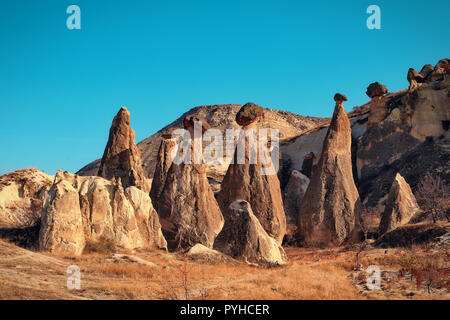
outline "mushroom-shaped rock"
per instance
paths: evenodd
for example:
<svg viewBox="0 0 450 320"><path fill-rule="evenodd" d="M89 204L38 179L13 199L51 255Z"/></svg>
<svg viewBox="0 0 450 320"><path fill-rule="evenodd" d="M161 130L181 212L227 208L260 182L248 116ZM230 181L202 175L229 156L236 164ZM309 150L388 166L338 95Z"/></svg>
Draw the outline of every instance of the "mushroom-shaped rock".
<svg viewBox="0 0 450 320"><path fill-rule="evenodd" d="M355 185L353 178L351 152L351 131L350 122L346 112L341 103L342 99L338 98L332 120L323 144L322 153L300 207L298 218L298 232L307 244L318 245L341 244L346 241L358 240L360 203L358 191Z"/></svg>
<svg viewBox="0 0 450 320"><path fill-rule="evenodd" d="M227 210L226 219L224 227L217 239L215 245L216 249L234 258L243 260L249 263L254 263L266 266L273 266L287 263L287 257L282 247L276 240L269 236L261 225L259 221L253 213L250 205L247 201L241 200L237 200L231 204Z"/></svg>
<svg viewBox="0 0 450 320"><path fill-rule="evenodd" d="M123 106L114 118L110 129L109 138L99 167L98 176L108 179L116 178L120 178L124 188L131 186L135 186L146 192L150 192L150 184L144 173L142 166L141 154L135 143L135 133L130 127L130 112Z"/></svg>
<svg viewBox="0 0 450 320"><path fill-rule="evenodd" d="M190 163L182 162L183 163L172 162L165 180L164 186L159 197L154 200L157 202L157 208L164 234L168 242L170 248L189 247L199 243L211 248L216 237L222 229L224 221L222 214L207 179L206 172L206 166L202 158L198 163L194 163L194 152L191 152L191 156ZM192 139L186 147L193 149L195 144Z"/></svg>
<svg viewBox="0 0 450 320"><path fill-rule="evenodd" d="M234 160L229 166L221 186L221 190L217 195L217 201L225 215L230 204L237 200L242 199L249 202L255 215L267 233L281 243L286 231L286 218L283 206L280 184L277 174L268 171L275 166L270 160L268 164L262 164L262 158L270 159L269 152L266 148L252 148L260 151L256 160L251 162L251 143L254 143L247 133L251 130L259 131L255 124L248 121L243 121L243 118L248 119L252 118L255 122L256 117L247 116L242 118L236 117L241 119L240 123L246 124L246 133L241 132L240 141L235 149ZM253 107L248 104L240 109L244 115ZM251 112L247 114L255 114Z"/></svg>
<svg viewBox="0 0 450 320"><path fill-rule="evenodd" d="M375 83L371 83L368 87L366 93L371 99L378 97L383 97L388 91L386 87L382 84L378 82L373 82Z"/></svg>
<svg viewBox="0 0 450 320"><path fill-rule="evenodd" d="M244 127L256 121L261 117L262 117L264 110L263 108L255 104L250 102L250 103L245 104L239 111L236 115L236 121L239 125Z"/></svg>
<svg viewBox="0 0 450 320"><path fill-rule="evenodd" d="M348 100L346 96L339 93L336 93L334 97L334 101L336 102L336 105L341 105L342 107L343 103L343 102Z"/></svg>
<svg viewBox="0 0 450 320"><path fill-rule="evenodd" d="M50 189L44 205L44 213L42 218L41 227L39 234L39 244L40 250L48 251L60 254L77 256L81 254L84 248L85 242L83 227L82 217L79 204L80 202L78 193L69 182L63 180L53 185Z"/></svg>
<svg viewBox="0 0 450 320"><path fill-rule="evenodd" d="M408 223L411 218L420 210L409 185L401 175L397 173L390 190L384 211L381 217L379 228L379 236L400 226Z"/></svg>

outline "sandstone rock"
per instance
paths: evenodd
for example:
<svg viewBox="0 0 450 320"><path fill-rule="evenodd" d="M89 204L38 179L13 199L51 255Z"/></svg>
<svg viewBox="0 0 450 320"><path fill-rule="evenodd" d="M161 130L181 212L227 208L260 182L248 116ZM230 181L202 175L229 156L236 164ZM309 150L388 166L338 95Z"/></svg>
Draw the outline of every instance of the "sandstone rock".
<svg viewBox="0 0 450 320"><path fill-rule="evenodd" d="M164 187L159 198L156 200L157 204L158 212L165 236L168 241L171 248L189 247L199 243L211 248L216 237L222 229L224 221L223 217L213 193L209 185L206 174L206 166L203 162L198 164L194 164L194 153L198 152L194 149L194 140L191 138L189 147L191 148L191 164L187 164L184 160L181 164L172 163L167 175ZM189 130L192 138L193 136L193 128L188 120L184 128Z"/></svg>
<svg viewBox="0 0 450 320"><path fill-rule="evenodd" d="M159 149L164 135L170 134L170 130L183 128L183 121L186 116L191 115L204 119L215 129L220 130L224 136L227 129L235 129L240 127L236 122L236 114L242 106L237 104L230 104L228 105L217 105L201 106L193 108L155 134L143 140L137 145L141 152L144 172L147 177L152 178L156 167ZM280 133L280 140L293 138L304 132L307 128L308 129L313 127L325 119L314 117L307 117L280 110L265 108L264 118L257 122L262 127L278 129ZM220 165L213 163L207 164L206 168L207 176L213 186L219 185L222 181L226 173L229 164L225 162ZM97 175L101 160L96 160L80 170L78 174L85 176ZM204 142L204 148L209 142ZM233 153L234 148L228 151ZM312 149L307 152L314 151ZM302 162L300 161L300 167Z"/></svg>
<svg viewBox="0 0 450 320"><path fill-rule="evenodd" d="M13 172L0 176L0 228L22 228L34 226L41 218L43 214L43 202L52 184L54 177L46 174L36 169L26 169Z"/></svg>
<svg viewBox="0 0 450 320"><path fill-rule="evenodd" d="M383 96L388 92L386 86L383 85L378 82L373 82L375 83L371 83L368 87L366 93L371 99L378 97L382 97Z"/></svg>
<svg viewBox="0 0 450 320"><path fill-rule="evenodd" d="M311 178L315 162L316 158L315 154L313 152L309 152L304 158L301 171L306 177Z"/></svg>
<svg viewBox="0 0 450 320"><path fill-rule="evenodd" d="M379 229L379 236L400 226L408 223L411 218L420 210L409 185L401 175L397 173L397 174L390 190L385 209L381 217Z"/></svg>
<svg viewBox="0 0 450 320"><path fill-rule="evenodd" d="M197 244L188 250L186 255L193 260L211 263L236 262L236 260L234 260L230 257L216 250L207 247L201 244Z"/></svg>
<svg viewBox="0 0 450 320"><path fill-rule="evenodd" d="M378 123L385 119L388 114L388 109L386 104L386 100L383 98L387 92L387 88L383 85L377 82L376 82L369 85L367 89L366 94L372 99L370 103L370 114L368 118L368 126L370 126Z"/></svg>
<svg viewBox="0 0 450 320"><path fill-rule="evenodd" d="M289 224L296 224L298 219L298 214L301 204L310 181L310 179L301 173L293 169L288 183L284 189L283 194L283 198L284 210L286 214L287 222Z"/></svg>
<svg viewBox="0 0 450 320"><path fill-rule="evenodd" d="M244 126L246 126L256 121L260 118L262 117L264 110L259 106L253 103L247 103L242 107L236 115L236 121L239 125Z"/></svg>
<svg viewBox="0 0 450 320"><path fill-rule="evenodd" d="M421 69L420 74L424 79L427 79L430 74L430 73L434 71L434 66L430 64L427 64Z"/></svg>
<svg viewBox="0 0 450 320"><path fill-rule="evenodd" d="M413 190L421 179L429 172L435 172L442 176L445 181L450 181L449 158L448 148L450 135L447 124L450 123L450 115L448 108L450 101L450 77L437 81L431 81L429 75L423 83L419 83L414 90L404 90L387 95L384 99L387 114L382 120L373 125L367 127L365 134L357 141L356 152L356 162L358 177L358 186L361 198L368 207L377 207L380 212L384 210L386 198L396 174L400 173L410 184Z"/></svg>
<svg viewBox="0 0 450 320"><path fill-rule="evenodd" d="M158 153L157 162L154 175L153 174L152 188L151 186L150 196L154 204L156 211L159 198L163 189L167 176L169 170L173 160L172 157L172 152L177 145L176 139L171 139L171 137L162 140Z"/></svg>
<svg viewBox="0 0 450 320"><path fill-rule="evenodd" d="M68 181L60 181L51 187L45 202L39 237L39 245L40 249L54 253L69 255L80 255L84 249L85 241L83 231L82 217L79 205L79 198L78 193Z"/></svg>
<svg viewBox="0 0 450 320"><path fill-rule="evenodd" d="M411 67L408 71L407 75L407 79L410 84L410 88L408 89L412 90L416 88L417 88L419 82L420 83L424 81L423 76L414 69L412 68Z"/></svg>
<svg viewBox="0 0 450 320"><path fill-rule="evenodd" d="M245 138L245 163L239 164L236 146L233 163L229 165L228 169L221 186L221 190L217 195L217 200L223 212L228 212L228 208L234 201L242 199L249 202L255 215L267 233L281 243L286 231L286 218L283 205L279 180L277 174L263 174L262 169L272 166L272 164L263 165L259 155L255 164L250 163L251 156L250 153L249 138L243 131L239 138L242 142ZM249 119L255 121L260 115L253 117L247 114L254 115L257 109L253 104L248 104L241 109L245 109L241 112L248 116L236 116L240 123L247 123L248 125L242 129L246 131L252 129L257 133L257 128L255 122L251 123ZM269 159L268 151L265 159Z"/></svg>
<svg viewBox="0 0 450 320"><path fill-rule="evenodd" d="M150 192L150 185L143 172L141 156L139 149L135 146L135 133L130 127L130 112L123 106L114 119L110 130L108 142L104 152L98 172L98 175L107 179L120 178L124 188L131 186L135 186L146 192Z"/></svg>
<svg viewBox="0 0 450 320"><path fill-rule="evenodd" d="M158 216L152 205L149 195L136 187L132 186L124 190L120 178L109 180L96 176L85 177L72 174L68 172L58 171L55 177L55 184L63 183L71 185L78 194L79 198L77 206L81 213L84 236L87 241L94 242L106 240L115 246L131 249L154 247L163 249L167 248L167 244L162 234Z"/></svg>
<svg viewBox="0 0 450 320"><path fill-rule="evenodd" d="M133 186L127 188L125 191L127 197L133 207L140 235L147 246L151 246L163 249L167 249L167 243L162 233L159 217L152 205L152 202L149 195Z"/></svg>
<svg viewBox="0 0 450 320"><path fill-rule="evenodd" d="M183 121L184 129L193 130L196 122L200 124L201 124L202 134L204 133L211 128L210 126L204 118L198 116L193 115L187 116L183 119Z"/></svg>
<svg viewBox="0 0 450 320"><path fill-rule="evenodd" d="M281 245L274 239L267 234L257 218L253 213L250 205L247 201L241 200L237 200L230 205L225 215L226 219L225 225L216 242L215 246L218 250L227 254L234 258L243 260L249 263L255 263L261 265L269 266L285 264L287 261L287 257Z"/></svg>
<svg viewBox="0 0 450 320"><path fill-rule="evenodd" d="M354 240L359 227L359 217L360 205L358 192L353 179L351 155L351 135L350 122L342 104L342 95L336 95L336 105L332 120L324 142L322 154L302 202L299 212L299 233L306 243L314 245L342 244L345 240Z"/></svg>

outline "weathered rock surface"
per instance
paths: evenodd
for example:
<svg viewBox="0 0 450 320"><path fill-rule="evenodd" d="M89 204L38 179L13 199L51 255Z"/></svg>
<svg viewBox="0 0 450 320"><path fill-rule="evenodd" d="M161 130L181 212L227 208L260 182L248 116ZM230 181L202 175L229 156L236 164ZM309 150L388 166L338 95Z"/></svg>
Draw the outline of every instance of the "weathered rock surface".
<svg viewBox="0 0 450 320"><path fill-rule="evenodd" d="M366 94L372 99L377 97L381 97L385 95L388 91L386 87L378 82L374 82L369 85L367 89Z"/></svg>
<svg viewBox="0 0 450 320"><path fill-rule="evenodd" d="M146 192L150 192L150 186L149 182L144 174L142 163L140 150L135 146L135 134L130 125L130 112L123 106L117 114L114 119L110 130L109 137L98 171L98 175L107 179L120 178L124 188L131 186L135 186Z"/></svg>
<svg viewBox="0 0 450 320"><path fill-rule="evenodd" d="M41 219L43 212L43 202L52 184L54 177L46 174L36 169L25 169L16 171L0 176L0 228L21 228L30 227L36 224Z"/></svg>
<svg viewBox="0 0 450 320"><path fill-rule="evenodd" d="M287 223L294 225L297 223L299 209L307 189L310 182L310 179L301 173L293 169L288 183L285 187L283 191L283 198L284 210L286 215Z"/></svg>
<svg viewBox="0 0 450 320"><path fill-rule="evenodd" d="M204 119L210 124L212 128L219 129L225 137L225 130L240 128L235 120L236 114L242 106L238 104L232 104L230 105L216 105L195 107L184 114L179 118L153 135L140 142L137 147L141 150L144 172L147 177L152 178L154 174L157 161L159 148L161 144L162 136L168 130L183 128L183 122L186 116L192 115ZM264 128L271 128L280 130L280 140L287 139L297 136L308 129L314 127L325 119L314 117L307 117L298 115L284 111L264 108L264 116L259 120L259 125ZM207 176L214 185L216 185L221 182L228 168L228 162L221 164L207 164L206 168ZM100 163L100 160L96 160L80 170L77 174L88 176L97 174ZM230 150L231 153L235 150Z"/></svg>
<svg viewBox="0 0 450 320"><path fill-rule="evenodd" d="M305 156L303 161L302 166L301 173L305 175L306 177L311 178L314 166L316 162L316 157L314 153L312 152L311 152Z"/></svg>
<svg viewBox="0 0 450 320"><path fill-rule="evenodd" d="M429 64L422 68L423 82L418 82L411 71L409 78L414 82L410 89L386 95L380 102L386 111L384 116L375 124L370 126L364 135L356 141L356 161L358 177L358 186L361 197L368 207L377 207L383 211L386 198L396 174L400 173L410 184L413 190L421 179L428 173L440 175L446 183L450 183L450 133L449 129L450 117L450 78L447 71L442 77L434 79L431 74L440 70L445 63L445 58L432 69Z"/></svg>
<svg viewBox="0 0 450 320"><path fill-rule="evenodd" d="M47 196L44 206L44 213L42 219L39 237L39 244L40 250L49 251L53 253L72 255L80 255L84 249L85 241L83 230L82 216L79 205L79 197L78 193L68 181L59 181L52 186Z"/></svg>
<svg viewBox="0 0 450 320"><path fill-rule="evenodd" d="M222 229L224 221L222 214L211 189L206 174L206 166L204 163L194 164L194 140L192 139L189 146L191 149L191 164L183 162L179 164L173 162L168 172L164 187L157 201L158 212L165 236L168 241L171 248L190 247L199 243L211 248L216 237ZM190 129L191 137L194 137L191 126L186 123L186 129Z"/></svg>
<svg viewBox="0 0 450 320"><path fill-rule="evenodd" d="M317 168L314 172L300 208L298 218L299 226L298 230L300 235L306 243L313 245L341 244L347 240L354 240L359 227L359 217L360 205L358 192L353 179L351 153L351 133L350 122L342 104L346 99L340 95L335 96L336 105L332 120L323 145L322 152Z"/></svg>
<svg viewBox="0 0 450 320"><path fill-rule="evenodd" d="M288 261L284 250L278 242L267 234L257 218L253 213L250 205L247 201L241 200L237 200L230 205L225 216L226 221L223 229L216 241L215 248L220 251L234 258L261 265L267 265L271 266L284 264Z"/></svg>
<svg viewBox="0 0 450 320"><path fill-rule="evenodd" d="M70 191L65 198L71 200L70 205L73 211L69 211L58 202L52 208L51 214L60 218L61 223L65 223L66 216L65 212L79 212L80 216L83 239L90 242L102 241L106 240L116 246L131 249L154 247L163 249L167 248L167 244L162 234L158 216L152 205L149 195L136 187L132 186L124 190L120 179L107 180L100 177L83 177L66 172L58 171L52 188L61 185ZM41 226L41 234L47 232L49 222L43 218ZM46 202L52 203L52 199L48 195ZM76 193L76 202L72 197L72 193ZM60 247L60 252L70 248ZM65 241L66 234L59 237Z"/></svg>
<svg viewBox="0 0 450 320"><path fill-rule="evenodd" d="M393 230L399 226L407 224L410 220L420 209L410 187L403 177L399 174L397 174L390 190L384 211L381 218L379 229L379 234L380 236L389 231Z"/></svg>
<svg viewBox="0 0 450 320"><path fill-rule="evenodd" d="M257 105L253 103L247 103L240 109L236 115L236 123L240 125L241 126L247 126L261 118L264 112L264 109Z"/></svg>
<svg viewBox="0 0 450 320"><path fill-rule="evenodd" d="M177 143L176 139L172 139L168 135L167 138L163 139L161 142L160 148L158 152L158 156L156 160L156 166L151 188L150 192L150 196L154 204L156 211L157 207L158 200L164 187L166 181L167 175L173 160L172 155L172 151L177 147Z"/></svg>
<svg viewBox="0 0 450 320"><path fill-rule="evenodd" d="M190 249L186 254L189 258L193 260L205 262L213 264L226 262L230 263L237 262L237 261L226 255L216 250L207 247L201 244L197 244Z"/></svg>
<svg viewBox="0 0 450 320"><path fill-rule="evenodd" d="M245 163L240 164L238 160L238 147L235 148L234 161L229 166L221 186L221 190L217 195L217 200L223 212L228 212L228 208L230 204L237 200L244 200L249 202L255 215L267 233L281 243L286 231L286 218L283 206L280 184L277 174L263 174L262 168L270 168L273 164L262 164L261 157L258 156L256 163L251 163L251 158L249 142L249 138L243 131L239 139L243 142L245 138ZM250 115L255 114L245 110L250 114L244 118L247 124L242 131L253 130L257 131L256 121L262 116L258 115L252 118L254 122L249 122ZM268 151L264 150L266 153L266 160L270 158ZM250 105L251 108L259 110L254 106ZM248 104L241 109L247 108ZM236 117L239 118L239 112Z"/></svg>

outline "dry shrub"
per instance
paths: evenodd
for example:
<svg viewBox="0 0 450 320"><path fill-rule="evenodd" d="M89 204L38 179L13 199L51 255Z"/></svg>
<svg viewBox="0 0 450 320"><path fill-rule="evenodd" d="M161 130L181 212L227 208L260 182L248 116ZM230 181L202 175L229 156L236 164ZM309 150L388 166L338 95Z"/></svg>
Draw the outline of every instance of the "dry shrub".
<svg viewBox="0 0 450 320"><path fill-rule="evenodd" d="M421 181L418 185L416 194L416 198L420 207L424 210L431 213L432 218L434 223L435 223L439 220L447 219L447 221L450 221L449 211L450 203L450 186L446 185L439 176L433 176L428 173Z"/></svg>
<svg viewBox="0 0 450 320"><path fill-rule="evenodd" d="M101 237L97 240L95 240L87 239L85 247L83 253L84 254L94 253L98 253L105 254L113 252L117 249L113 241L109 239L103 238L105 237Z"/></svg>

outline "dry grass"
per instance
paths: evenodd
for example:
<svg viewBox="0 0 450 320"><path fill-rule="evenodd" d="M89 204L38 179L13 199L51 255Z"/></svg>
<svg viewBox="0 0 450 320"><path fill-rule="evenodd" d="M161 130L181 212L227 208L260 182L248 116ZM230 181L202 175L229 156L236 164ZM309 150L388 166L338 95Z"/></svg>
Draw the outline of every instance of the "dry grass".
<svg viewBox="0 0 450 320"><path fill-rule="evenodd" d="M157 251L140 251L133 254L155 265L153 266L127 260L113 261L111 253L92 252L78 258L68 257L55 257L49 254L35 253L18 248L11 244L3 244L8 249L0 248L0 298L19 299L168 299L304 299L405 299L410 291L417 286L416 280L411 281L409 271L402 279L398 277L402 262L401 257L410 251L398 249L389 249L387 253L382 249L363 251L360 256L361 271L355 271L355 257L356 249L346 248L323 249L285 248L290 261L287 265L275 268L257 268L246 265L226 262L215 264L205 264L199 261L185 260L184 255ZM367 277L363 270L374 263L383 270L382 290L378 292L368 292L363 287ZM416 247L414 254L418 255L420 261L426 261L433 254L441 267L448 265L450 252L423 247ZM65 285L66 279L65 268L74 264L81 268L82 289L78 291L68 291ZM431 287L431 294L426 291L426 275L422 274L422 288L415 290L414 298L445 298L445 290L437 288L435 283ZM17 270L17 264L24 267Z"/></svg>

